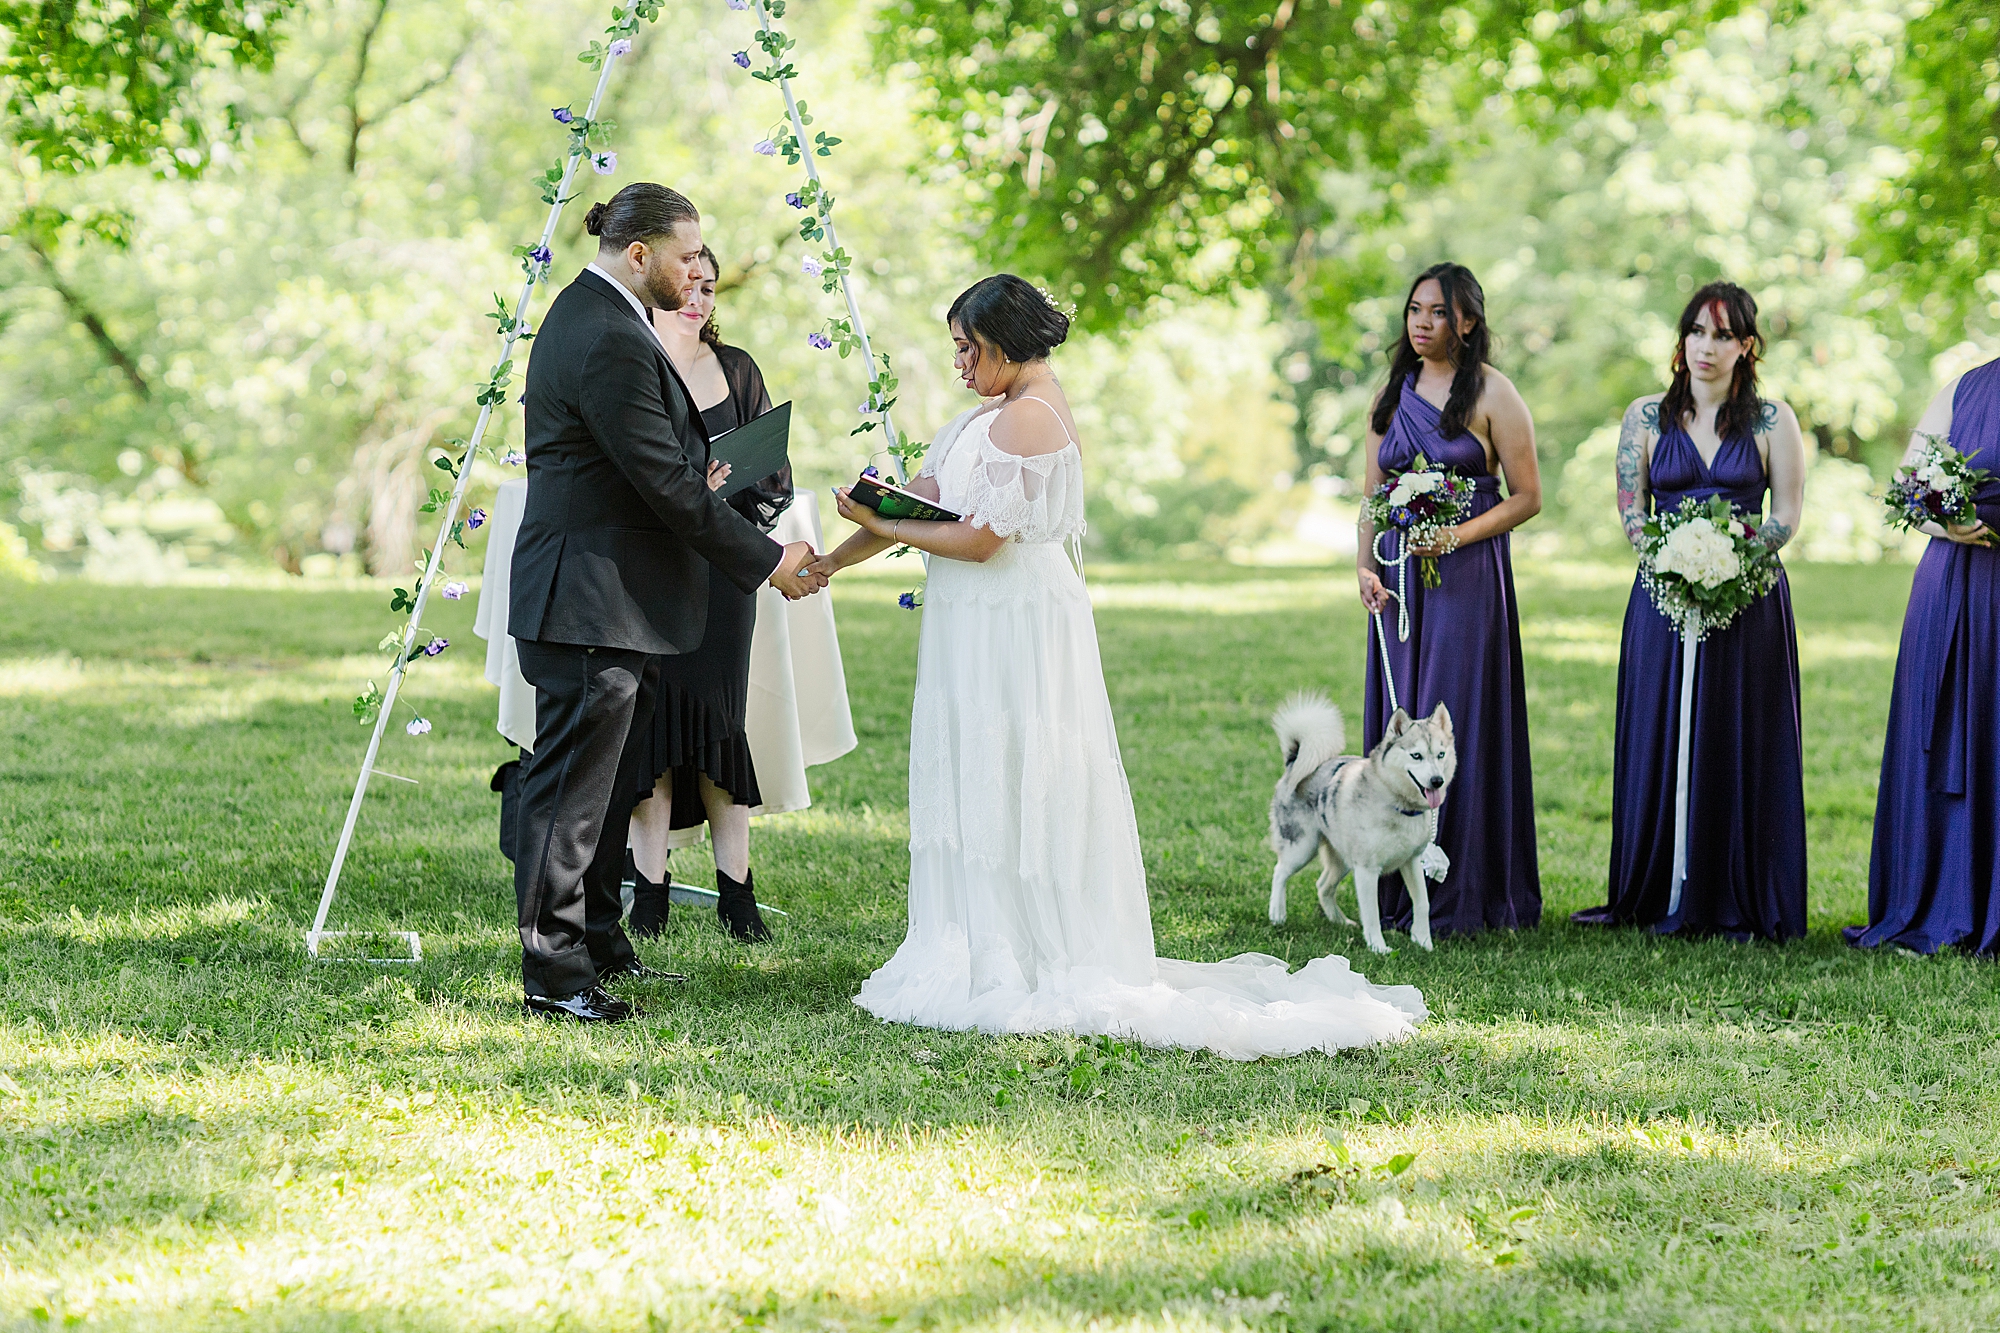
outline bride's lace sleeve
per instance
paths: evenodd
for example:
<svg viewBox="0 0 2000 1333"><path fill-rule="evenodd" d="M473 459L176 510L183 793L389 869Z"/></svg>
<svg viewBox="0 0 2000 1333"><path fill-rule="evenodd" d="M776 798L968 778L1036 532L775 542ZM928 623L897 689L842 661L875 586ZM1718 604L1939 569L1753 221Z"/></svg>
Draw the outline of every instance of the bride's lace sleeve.
<svg viewBox="0 0 2000 1333"><path fill-rule="evenodd" d="M1019 456L1008 453L983 436L979 441L979 458L970 475L967 516L975 526L985 527L999 536L1031 544L1066 540L1085 531L1082 473L1077 451L1071 447L1043 455Z"/></svg>

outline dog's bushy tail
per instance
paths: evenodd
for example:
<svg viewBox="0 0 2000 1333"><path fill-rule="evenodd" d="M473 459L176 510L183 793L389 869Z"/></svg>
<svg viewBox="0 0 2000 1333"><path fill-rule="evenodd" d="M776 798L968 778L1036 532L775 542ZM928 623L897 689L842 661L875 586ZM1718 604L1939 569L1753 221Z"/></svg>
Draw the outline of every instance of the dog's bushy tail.
<svg viewBox="0 0 2000 1333"><path fill-rule="evenodd" d="M1280 786L1294 787L1324 763L1342 754L1345 748L1345 728L1343 714L1323 693L1301 691L1291 696L1273 715L1272 722L1286 764Z"/></svg>

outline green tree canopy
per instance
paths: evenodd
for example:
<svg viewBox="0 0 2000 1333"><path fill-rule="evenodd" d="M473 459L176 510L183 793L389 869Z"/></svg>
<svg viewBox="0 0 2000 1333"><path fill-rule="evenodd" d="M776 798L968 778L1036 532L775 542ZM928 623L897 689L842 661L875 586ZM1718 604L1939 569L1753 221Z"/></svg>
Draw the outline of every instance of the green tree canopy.
<svg viewBox="0 0 2000 1333"><path fill-rule="evenodd" d="M202 72L230 61L268 69L275 49L274 24L290 0L167 0L136 4L107 0L0 0L0 37L5 37L0 69L9 138L50 169L72 171L118 163L139 163L169 172L185 172L201 166L209 128L194 110L192 93Z"/></svg>
<svg viewBox="0 0 2000 1333"><path fill-rule="evenodd" d="M1265 279L1313 214L1319 178L1331 171L1369 170L1431 180L1443 171L1450 141L1437 127L1476 119L1486 96L1504 91L1529 118L1555 123L1619 98L1705 22L1737 8L1736 0L1595 0L1567 7L1531 0L1379 0L1357 6L1326 0L1143 0L1089 5L1073 0L899 0L888 7L878 40L884 55L913 64L932 96L926 113L947 135L986 223L979 245L987 259L1039 275L1075 299L1085 325L1104 327L1156 297L1224 290Z"/></svg>
<svg viewBox="0 0 2000 1333"><path fill-rule="evenodd" d="M1979 287L2000 265L2000 8L1991 0L1940 0L1908 25L1899 72L1902 96L1893 111L1888 135L1910 153L1910 168L1873 209L1876 261L1914 292L1941 297L1949 309L1961 316L1974 305L2000 304L2000 285L1981 294Z"/></svg>

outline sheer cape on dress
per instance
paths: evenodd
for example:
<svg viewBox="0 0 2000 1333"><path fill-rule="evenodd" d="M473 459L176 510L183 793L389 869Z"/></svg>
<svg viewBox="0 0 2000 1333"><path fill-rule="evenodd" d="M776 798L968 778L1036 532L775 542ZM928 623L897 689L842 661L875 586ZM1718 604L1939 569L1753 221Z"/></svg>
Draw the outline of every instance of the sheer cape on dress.
<svg viewBox="0 0 2000 1333"><path fill-rule="evenodd" d="M933 557L926 585L911 733L909 930L897 953L865 982L854 1002L882 1019L952 1030L1123 1036L1156 1046L1207 1049L1238 1060L1404 1039L1428 1013L1415 986L1373 986L1338 955L1319 958L1293 973L1281 959L1253 952L1208 965L1156 958L1137 827L1104 682L1091 608L1081 575L1063 548L1084 530L1083 471L1076 443L1040 456L1010 455L989 438L995 410L982 406L952 421L932 447L923 473L936 478L943 503L1009 541L985 564Z"/></svg>

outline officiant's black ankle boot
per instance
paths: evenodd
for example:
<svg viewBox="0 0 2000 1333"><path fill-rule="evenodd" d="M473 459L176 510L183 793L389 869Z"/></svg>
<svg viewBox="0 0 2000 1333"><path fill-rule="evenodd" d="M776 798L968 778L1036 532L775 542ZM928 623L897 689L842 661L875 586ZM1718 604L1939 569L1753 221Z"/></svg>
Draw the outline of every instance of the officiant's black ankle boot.
<svg viewBox="0 0 2000 1333"><path fill-rule="evenodd" d="M648 880L628 860L628 872L631 876L634 887L633 903L627 924L628 934L642 938L658 938L669 920L671 873L670 869L664 871L662 882L656 883Z"/></svg>
<svg viewBox="0 0 2000 1333"><path fill-rule="evenodd" d="M745 880L738 882L717 869L718 894L717 912L720 923L736 939L746 942L761 942L769 940L772 936L759 911L754 894L754 872L746 871Z"/></svg>

